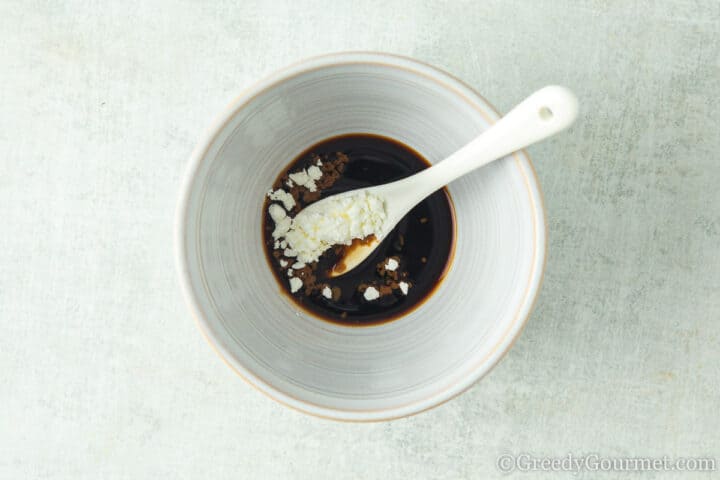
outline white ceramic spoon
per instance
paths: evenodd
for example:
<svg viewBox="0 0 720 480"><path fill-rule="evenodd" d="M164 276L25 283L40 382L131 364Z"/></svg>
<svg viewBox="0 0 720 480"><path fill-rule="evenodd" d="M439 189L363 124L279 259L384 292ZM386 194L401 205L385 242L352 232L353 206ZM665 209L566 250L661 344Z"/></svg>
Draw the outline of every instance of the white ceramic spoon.
<svg viewBox="0 0 720 480"><path fill-rule="evenodd" d="M406 178L391 183L350 191L324 199L309 206L306 210L319 212L323 209L323 203L340 196L351 196L363 191L381 198L385 201L386 218L374 241L356 243L342 259L343 268L332 271L331 276L339 276L354 268L370 255L380 242L411 209L429 195L456 179L491 162L560 132L572 124L577 117L578 105L577 99L571 91L561 86L547 86L532 94L475 139L442 161L425 170Z"/></svg>

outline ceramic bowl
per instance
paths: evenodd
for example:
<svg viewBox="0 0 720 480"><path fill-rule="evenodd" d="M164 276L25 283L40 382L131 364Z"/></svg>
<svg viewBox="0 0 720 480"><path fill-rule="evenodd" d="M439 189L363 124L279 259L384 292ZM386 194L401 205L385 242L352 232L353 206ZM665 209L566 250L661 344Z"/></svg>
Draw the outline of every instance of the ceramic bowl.
<svg viewBox="0 0 720 480"><path fill-rule="evenodd" d="M402 417L436 406L467 389L497 363L519 334L531 310L541 282L545 256L546 233L541 194L529 157L521 151L453 182L448 188L456 209L457 237L454 260L443 282L423 305L396 321L369 327L348 327L326 322L299 310L280 290L265 260L261 232L261 208L265 194L282 168L309 146L330 137L350 133L372 133L394 138L418 151L435 164L490 126L499 116L486 101L466 85L440 70L407 58L375 53L346 53L310 59L283 70L249 88L226 109L193 154L180 201L177 223L177 252L179 271L185 295L203 333L224 361L259 390L286 405L308 413L339 420L370 421Z"/></svg>

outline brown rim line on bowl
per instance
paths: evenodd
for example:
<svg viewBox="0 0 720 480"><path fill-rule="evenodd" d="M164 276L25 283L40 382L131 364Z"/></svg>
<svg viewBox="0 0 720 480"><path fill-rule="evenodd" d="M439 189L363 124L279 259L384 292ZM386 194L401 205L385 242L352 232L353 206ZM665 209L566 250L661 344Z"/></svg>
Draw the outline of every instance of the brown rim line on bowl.
<svg viewBox="0 0 720 480"><path fill-rule="evenodd" d="M254 387L283 403L304 412L337 420L376 421L414 414L440 404L467 389L494 366L517 338L532 308L542 280L546 245L543 201L534 171L525 152L520 152L450 186L457 214L456 260L436 293L424 307L397 321L348 333L296 311L280 295L261 306L253 304L252 295L264 295L274 280L262 257L254 258L262 245L251 246L252 239L259 244L260 196L243 198L245 210L235 207L238 190L255 188L246 181L247 172L254 172L265 190L282 166L310 144L337 134L365 131L390 136L423 153L432 162L438 161L499 118L490 105L463 83L434 68L407 58L371 53L346 53L310 59L288 68L255 85L232 103L194 152L179 204L176 234L177 260L184 292L201 331L224 360ZM423 120L431 110L440 118L434 132ZM375 107L372 124L358 105ZM516 239L500 244L500 237L515 228ZM254 278L252 286L243 280L243 270ZM363 80L344 92L341 85ZM281 123L286 115L297 131ZM330 110L334 104L344 108L342 114ZM403 118L414 128L403 128L399 119ZM513 256L515 264L502 263L503 258ZM281 159L259 163L279 153ZM269 138L274 127L279 138Z"/></svg>

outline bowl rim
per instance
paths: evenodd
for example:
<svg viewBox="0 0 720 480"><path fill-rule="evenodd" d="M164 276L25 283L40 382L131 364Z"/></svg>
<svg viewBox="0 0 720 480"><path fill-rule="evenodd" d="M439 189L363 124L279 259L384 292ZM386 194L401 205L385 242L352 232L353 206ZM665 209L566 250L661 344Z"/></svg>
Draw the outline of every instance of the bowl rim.
<svg viewBox="0 0 720 480"><path fill-rule="evenodd" d="M293 409L322 418L353 422L385 421L410 416L439 406L466 391L491 370L508 352L522 332L534 308L544 278L547 256L547 223L543 195L532 160L524 149L511 155L523 174L532 205L533 227L535 239L532 271L522 300L515 315L489 354L475 364L452 384L419 400L398 406L365 410L333 408L312 403L292 396L276 388L243 366L226 348L205 317L191 282L186 251L187 214L194 181L208 151L226 124L248 103L257 96L292 78L307 72L339 65L356 64L369 64L400 69L431 80L460 98L491 124L500 118L499 113L488 101L463 81L436 67L409 57L381 52L363 51L349 51L332 53L306 58L274 72L246 88L227 105L201 137L190 157L190 161L182 181L176 213L174 235L176 266L185 300L200 331L218 356L249 385L274 400Z"/></svg>

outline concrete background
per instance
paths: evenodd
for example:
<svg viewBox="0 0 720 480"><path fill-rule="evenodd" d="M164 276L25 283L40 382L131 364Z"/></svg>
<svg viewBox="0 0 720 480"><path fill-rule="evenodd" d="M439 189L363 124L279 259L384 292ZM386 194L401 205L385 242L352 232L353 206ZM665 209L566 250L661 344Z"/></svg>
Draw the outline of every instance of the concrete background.
<svg viewBox="0 0 720 480"><path fill-rule="evenodd" d="M608 456L712 456L720 460L720 340L717 332L720 319L720 4L715 0L577 0L437 2L427 0L387 1L22 1L4 0L0 7L0 479L260 478L265 479L476 479L497 477L496 456L526 452L539 456L593 453ZM547 275L534 315L514 348L492 373L460 398L419 416L381 424L337 424L287 410L248 387L214 355L197 330L181 297L174 267L172 240L174 206L189 154L214 116L245 86L270 71L307 56L349 49L378 49L417 57L462 77L504 112L531 91L550 82L564 84L578 92L583 116L570 133L531 149L546 196L550 239ZM680 478L684 475L645 472L641 478ZM519 472L514 478L549 477Z"/></svg>

